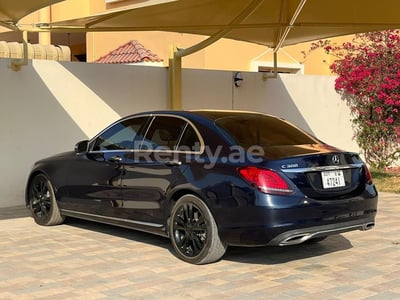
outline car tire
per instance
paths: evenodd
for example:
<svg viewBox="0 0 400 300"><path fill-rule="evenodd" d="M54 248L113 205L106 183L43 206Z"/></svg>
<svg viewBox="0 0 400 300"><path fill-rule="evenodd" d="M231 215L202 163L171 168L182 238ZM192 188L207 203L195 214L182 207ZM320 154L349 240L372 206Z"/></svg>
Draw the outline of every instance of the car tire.
<svg viewBox="0 0 400 300"><path fill-rule="evenodd" d="M61 215L56 199L53 187L49 179L43 174L38 174L31 180L28 192L29 207L31 211L33 217L36 223L40 225L47 226L58 225L64 222L65 217Z"/></svg>
<svg viewBox="0 0 400 300"><path fill-rule="evenodd" d="M200 199L193 195L185 195L180 198L173 207L171 212L171 216L169 224L169 235L174 249L177 256L184 261L197 265L211 263L219 260L225 253L227 247L221 240L218 234L218 227L207 205Z"/></svg>

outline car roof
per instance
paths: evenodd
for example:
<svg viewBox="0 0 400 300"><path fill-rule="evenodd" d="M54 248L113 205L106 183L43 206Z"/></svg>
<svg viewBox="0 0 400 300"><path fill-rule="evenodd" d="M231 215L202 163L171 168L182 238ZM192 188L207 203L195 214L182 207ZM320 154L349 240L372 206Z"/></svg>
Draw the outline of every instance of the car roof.
<svg viewBox="0 0 400 300"><path fill-rule="evenodd" d="M261 116L265 116L276 117L257 112L248 111L230 110L193 110L189 112L207 117L213 120L214 120L225 117L229 117L248 116L257 116L255 115Z"/></svg>
<svg viewBox="0 0 400 300"><path fill-rule="evenodd" d="M247 111L231 110L216 110L200 109L198 110L166 110L150 111L137 114L138 115L172 115L184 117L191 119L198 119L195 117L200 117L210 119L208 120L214 121L220 118L226 117L243 116L249 115L256 116L256 115L263 116L267 116L271 117L278 118L278 117L258 112Z"/></svg>

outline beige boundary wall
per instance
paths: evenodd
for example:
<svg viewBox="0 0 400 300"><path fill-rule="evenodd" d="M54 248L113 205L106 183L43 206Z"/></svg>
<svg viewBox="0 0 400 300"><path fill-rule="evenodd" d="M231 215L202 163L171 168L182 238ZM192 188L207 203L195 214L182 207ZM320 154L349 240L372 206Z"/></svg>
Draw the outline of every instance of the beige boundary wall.
<svg viewBox="0 0 400 300"><path fill-rule="evenodd" d="M1 193L0 207L4 207L24 204L24 191L27 175L34 161L52 154L73 149L75 142L91 137L108 124L123 116L137 112L158 109L166 109L168 105L168 72L167 68L137 66L93 64L36 60L31 61L18 72L10 70L10 59L0 59L0 85L1 95L0 126L1 155L2 159L0 189ZM352 138L352 132L349 111L334 89L334 76L281 75L276 79L265 79L261 73L242 73L243 81L241 87L233 87L234 72L226 71L210 71L189 69L183 71L183 101L185 109L209 108L214 109L234 109L260 111L282 116L327 142L346 150L359 151Z"/></svg>

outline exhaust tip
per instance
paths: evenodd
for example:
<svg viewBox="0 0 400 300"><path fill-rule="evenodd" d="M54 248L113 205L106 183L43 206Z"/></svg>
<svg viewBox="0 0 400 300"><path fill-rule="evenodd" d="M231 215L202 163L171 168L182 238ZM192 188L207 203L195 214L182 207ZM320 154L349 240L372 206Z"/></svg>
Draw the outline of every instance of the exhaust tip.
<svg viewBox="0 0 400 300"><path fill-rule="evenodd" d="M366 231L372 229L375 225L375 223L373 222L368 222L370 223L363 224L362 229L364 231Z"/></svg>
<svg viewBox="0 0 400 300"><path fill-rule="evenodd" d="M283 246L300 244L306 241L312 237L312 235L310 234L301 234L299 235L291 236L285 239L279 243L279 246Z"/></svg>

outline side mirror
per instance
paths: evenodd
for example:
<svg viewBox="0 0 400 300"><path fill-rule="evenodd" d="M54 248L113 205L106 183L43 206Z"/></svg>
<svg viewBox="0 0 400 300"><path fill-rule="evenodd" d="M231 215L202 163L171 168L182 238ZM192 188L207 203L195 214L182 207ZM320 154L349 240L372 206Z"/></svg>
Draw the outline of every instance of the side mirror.
<svg viewBox="0 0 400 300"><path fill-rule="evenodd" d="M78 142L75 146L74 150L77 155L78 153L78 155L87 153L88 149L88 144L89 144L88 140L85 140Z"/></svg>

